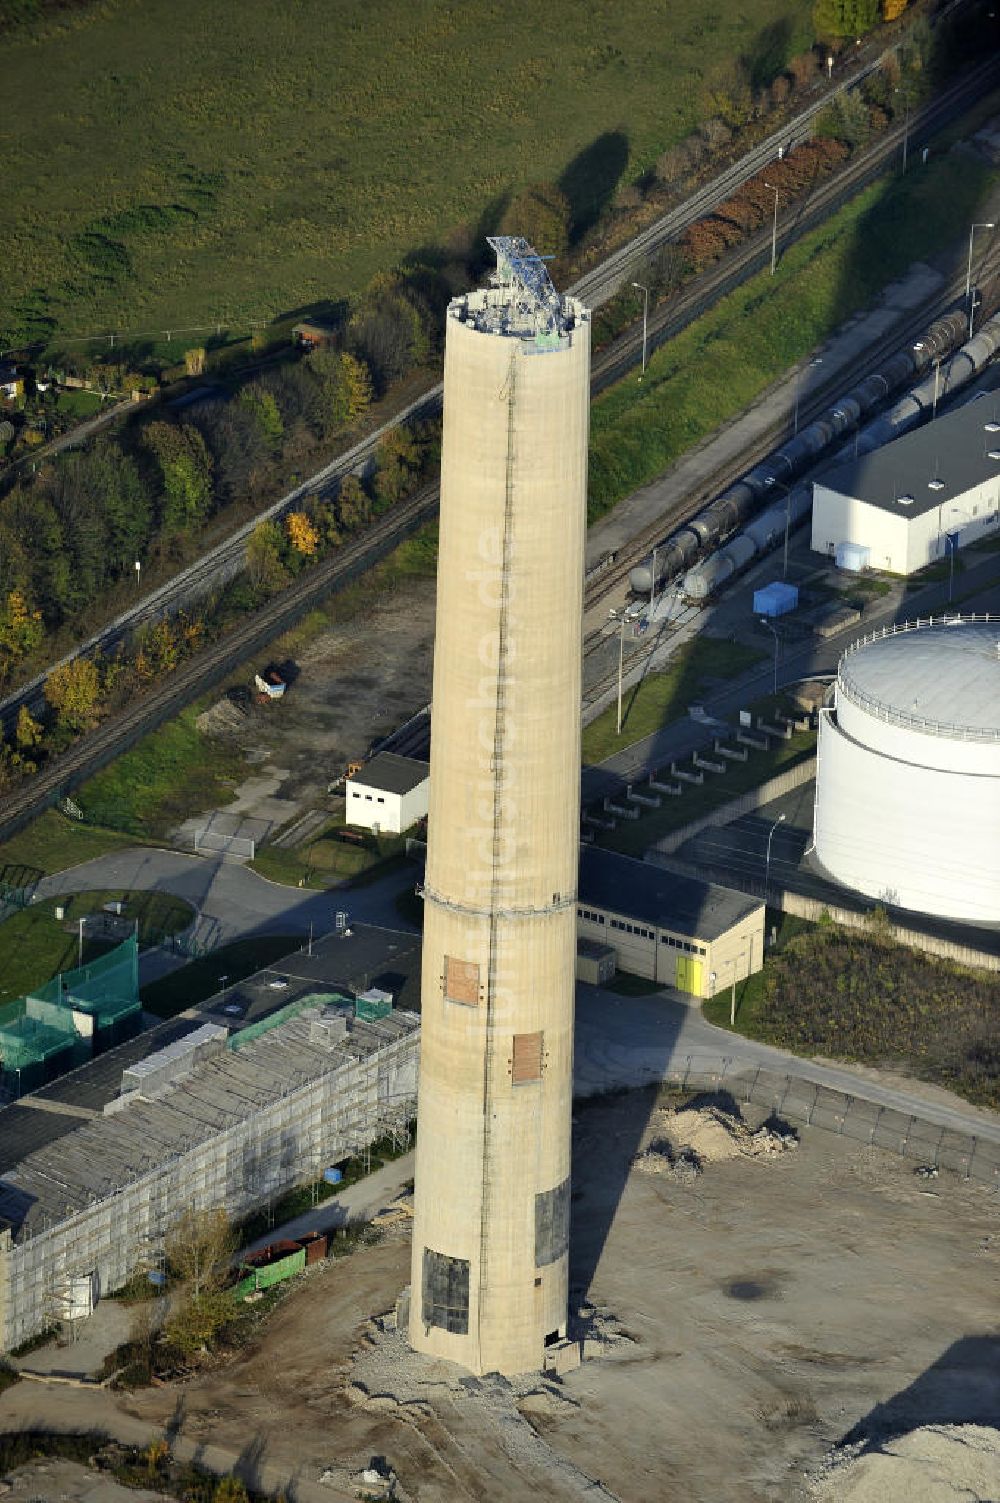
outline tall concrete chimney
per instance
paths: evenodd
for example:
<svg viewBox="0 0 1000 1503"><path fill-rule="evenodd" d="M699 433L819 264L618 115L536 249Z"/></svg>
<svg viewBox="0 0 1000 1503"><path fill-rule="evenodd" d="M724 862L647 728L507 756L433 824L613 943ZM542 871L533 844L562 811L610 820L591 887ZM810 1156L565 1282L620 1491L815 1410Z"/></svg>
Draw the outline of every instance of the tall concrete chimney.
<svg viewBox="0 0 1000 1503"><path fill-rule="evenodd" d="M589 403L590 314L576 300L556 294L543 262L523 239L497 237L494 286L453 300L447 317L439 556L422 987L422 1027L410 1338L415 1349L456 1361L475 1373L532 1371L542 1367L544 1346L566 1333L580 762L581 638Z"/></svg>

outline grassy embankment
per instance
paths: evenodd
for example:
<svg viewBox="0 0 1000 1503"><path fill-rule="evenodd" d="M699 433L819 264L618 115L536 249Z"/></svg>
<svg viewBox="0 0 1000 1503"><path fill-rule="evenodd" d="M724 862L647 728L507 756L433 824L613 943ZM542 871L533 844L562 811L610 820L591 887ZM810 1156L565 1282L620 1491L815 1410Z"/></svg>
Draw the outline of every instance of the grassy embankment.
<svg viewBox="0 0 1000 1503"><path fill-rule="evenodd" d="M660 475L685 452L755 400L781 374L820 343L849 316L872 303L881 289L917 260L954 247L959 262L955 228L971 219L997 175L965 154L952 153L906 175L878 182L781 255L775 277L762 273L725 298L689 328L652 354L641 389L629 377L600 397L592 406L589 513L593 522L636 489Z"/></svg>
<svg viewBox="0 0 1000 1503"><path fill-rule="evenodd" d="M128 893L120 889L88 891L44 900L15 913L0 925L0 948L3 958L0 1006L44 983L59 972L77 967L79 951L79 919L95 916L95 927L100 924L103 905L113 900L124 901L123 918L139 923L139 945L144 948L188 927L194 912L185 901L157 891ZM121 942L122 932L111 935L84 933L83 962L107 952ZM64 919L56 919L54 911L57 904L64 908Z"/></svg>
<svg viewBox="0 0 1000 1503"><path fill-rule="evenodd" d="M290 7L267 0L146 0L139 15L129 6L102 5L75 15L72 23L4 37L2 83L8 117L18 125L4 140L4 198L11 226L0 273L0 304L15 318L26 308L62 336L107 328L153 330L215 323L240 324L352 296L376 274L442 243L455 227L487 224L508 192L525 183L561 179L579 223L589 222L621 181L633 181L699 122L705 65L743 54L762 83L813 42L810 0L759 0L751 7L722 0L708 17L700 0L627 0L609 9L556 0L541 9L522 0L470 0L462 7L383 0L375 26L365 0ZM206 340L204 333L175 336L167 354Z"/></svg>
<svg viewBox="0 0 1000 1503"><path fill-rule="evenodd" d="M776 951L770 953L763 972L737 984L737 1032L805 1056L818 1055L895 1068L955 1091L980 1106L1000 1107L1000 1062L995 1023L1000 997L1000 980L991 973L966 969L892 942L877 911L866 930L854 932L826 922L814 925L786 918ZM731 994L728 986L704 1006L706 1018L728 1030Z"/></svg>

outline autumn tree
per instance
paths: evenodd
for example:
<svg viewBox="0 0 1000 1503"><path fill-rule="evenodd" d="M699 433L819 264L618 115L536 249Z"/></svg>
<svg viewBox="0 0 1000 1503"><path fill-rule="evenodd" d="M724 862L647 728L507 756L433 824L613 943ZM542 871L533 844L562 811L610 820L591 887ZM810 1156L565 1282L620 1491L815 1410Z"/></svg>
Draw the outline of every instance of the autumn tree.
<svg viewBox="0 0 1000 1503"><path fill-rule="evenodd" d="M288 514L285 520L286 531L289 543L293 550L303 557L311 557L315 555L319 539L319 531L306 513L301 511L293 511Z"/></svg>
<svg viewBox="0 0 1000 1503"><path fill-rule="evenodd" d="M702 88L701 103L703 113L709 117L715 117L733 127L742 126L750 115L752 107L752 89L750 69L743 58L732 58L718 61L708 72Z"/></svg>
<svg viewBox="0 0 1000 1503"><path fill-rule="evenodd" d="M572 212L568 197L553 183L539 182L524 188L512 198L503 214L498 230L501 235L523 236L533 247L538 254L557 257L565 253L569 246Z"/></svg>
<svg viewBox="0 0 1000 1503"><path fill-rule="evenodd" d="M350 474L343 478L339 487L336 504L336 512L338 524L343 531L350 533L371 519L372 511L371 501L358 477Z"/></svg>
<svg viewBox="0 0 1000 1503"><path fill-rule="evenodd" d="M172 1278L189 1287L194 1294L216 1291L224 1286L228 1277L231 1258L236 1246L236 1240L228 1215L220 1208L203 1210L186 1209L171 1227L165 1246L166 1259Z"/></svg>
<svg viewBox="0 0 1000 1503"><path fill-rule="evenodd" d="M212 460L201 433L192 425L157 421L148 425L143 434L143 444L154 459L159 471L162 485L161 524L165 532L182 532L194 527L207 516L212 498Z"/></svg>
<svg viewBox="0 0 1000 1503"><path fill-rule="evenodd" d="M266 594L273 593L288 583L289 577L284 561L284 533L279 523L267 519L256 526L248 539L246 552L248 576L254 589Z"/></svg>
<svg viewBox="0 0 1000 1503"><path fill-rule="evenodd" d="M272 452L278 452L281 448L284 432L284 422L275 396L272 391L258 382L252 382L241 390L239 397L239 401L253 417L259 428L264 441Z"/></svg>
<svg viewBox="0 0 1000 1503"><path fill-rule="evenodd" d="M389 431L381 441L377 449L374 483L376 505L380 510L398 501L410 488L420 468L421 458L413 435L405 425L400 424Z"/></svg>
<svg viewBox="0 0 1000 1503"><path fill-rule="evenodd" d="M431 346L421 309L411 295L391 277L379 276L370 285L359 308L348 324L347 337L350 353L363 362L379 395L384 394L390 385L427 359Z"/></svg>
<svg viewBox="0 0 1000 1503"><path fill-rule="evenodd" d="M861 37L878 24L881 17L881 0L815 0L813 15L814 24L817 35L824 38Z"/></svg>
<svg viewBox="0 0 1000 1503"><path fill-rule="evenodd" d="M0 604L0 677L5 677L10 668L40 643L44 634L41 612L33 608L24 593L19 589L12 589Z"/></svg>
<svg viewBox="0 0 1000 1503"><path fill-rule="evenodd" d="M15 732L15 741L19 751L23 753L27 753L38 748L42 740L43 730L41 723L33 717L27 706L22 704L18 713Z"/></svg>
<svg viewBox="0 0 1000 1503"><path fill-rule="evenodd" d="M97 666L91 659L81 655L53 669L46 681L45 696L61 727L74 732L84 730L94 723L100 699L100 678Z"/></svg>
<svg viewBox="0 0 1000 1503"><path fill-rule="evenodd" d="M185 370L189 377L201 376L206 370L206 350L202 347L191 347L185 351Z"/></svg>
<svg viewBox="0 0 1000 1503"><path fill-rule="evenodd" d="M355 423L367 410L372 398L372 383L367 364L355 354L319 347L306 358L308 368L319 384L322 400L323 425L326 432L335 433Z"/></svg>

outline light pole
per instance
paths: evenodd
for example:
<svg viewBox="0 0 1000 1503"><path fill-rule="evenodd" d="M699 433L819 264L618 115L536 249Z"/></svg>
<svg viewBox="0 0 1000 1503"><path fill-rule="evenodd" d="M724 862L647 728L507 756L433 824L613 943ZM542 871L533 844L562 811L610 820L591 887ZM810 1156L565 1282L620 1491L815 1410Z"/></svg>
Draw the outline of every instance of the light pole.
<svg viewBox="0 0 1000 1503"><path fill-rule="evenodd" d="M771 854L771 847L773 838L775 831L779 824L784 822L786 818L785 814L781 813L777 818L772 825L769 832L766 851L765 870L765 902L766 904L769 885L769 873Z"/></svg>
<svg viewBox="0 0 1000 1503"><path fill-rule="evenodd" d="M902 171L904 175L907 169L910 102L909 90L898 87L892 91L895 93L904 92L904 130L902 154Z"/></svg>
<svg viewBox="0 0 1000 1503"><path fill-rule="evenodd" d="M641 372L639 382L644 378L647 360L648 305L649 301L649 288L637 282L632 282L632 287L642 291L644 295Z"/></svg>
<svg viewBox="0 0 1000 1503"><path fill-rule="evenodd" d="M932 422L936 417L936 409L938 404L940 377L940 365L943 358L942 354L932 355L935 373L935 382L932 409ZM917 352L928 352L928 346L921 342L917 342L912 348Z"/></svg>
<svg viewBox="0 0 1000 1503"><path fill-rule="evenodd" d="M796 378L793 426L793 437L797 436L799 420L799 414L802 378L805 371L823 364L821 357L815 357L809 361L807 366L800 367Z"/></svg>
<svg viewBox="0 0 1000 1503"><path fill-rule="evenodd" d="M135 574L137 585L137 594L140 590L141 570L141 560L136 560L134 564Z"/></svg>
<svg viewBox="0 0 1000 1503"><path fill-rule="evenodd" d="M619 638L619 655L617 697L617 734L621 735L622 724L623 663L624 635L625 621L623 614L620 621Z"/></svg>
<svg viewBox="0 0 1000 1503"><path fill-rule="evenodd" d="M973 222L970 228L969 246L967 266L967 274L965 294L966 299L970 301L968 329L970 339L972 334L974 315L974 305L971 298L971 279L973 248L974 237L976 229L983 228L991 230L995 228L995 222Z"/></svg>
<svg viewBox="0 0 1000 1503"><path fill-rule="evenodd" d="M778 685L778 652L780 639L776 628L766 617L759 618L760 624L770 630L774 638L775 645L774 660L773 683L773 692L776 696Z"/></svg>
<svg viewBox="0 0 1000 1503"><path fill-rule="evenodd" d="M656 576L656 560L657 546L654 544L652 555L651 578L649 620L649 626L652 627L653 614L655 602Z"/></svg>
<svg viewBox="0 0 1000 1503"><path fill-rule="evenodd" d="M776 269L777 218L778 210L779 189L764 180L763 186L773 192L775 196L772 232L772 244L770 274L774 276Z"/></svg>

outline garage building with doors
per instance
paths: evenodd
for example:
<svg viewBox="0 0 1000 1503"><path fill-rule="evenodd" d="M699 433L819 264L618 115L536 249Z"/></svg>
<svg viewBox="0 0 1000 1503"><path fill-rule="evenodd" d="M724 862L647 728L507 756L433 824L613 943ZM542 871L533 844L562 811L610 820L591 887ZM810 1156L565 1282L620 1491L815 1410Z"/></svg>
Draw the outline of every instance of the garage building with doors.
<svg viewBox="0 0 1000 1503"><path fill-rule="evenodd" d="M382 751L345 781L345 817L348 825L378 830L383 833L402 833L428 814L429 794L429 766L427 762Z"/></svg>
<svg viewBox="0 0 1000 1503"><path fill-rule="evenodd" d="M762 969L764 948L765 904L760 900L734 890L671 872L661 867L593 847L581 849L578 895L578 937L613 946L619 970L704 998Z"/></svg>

